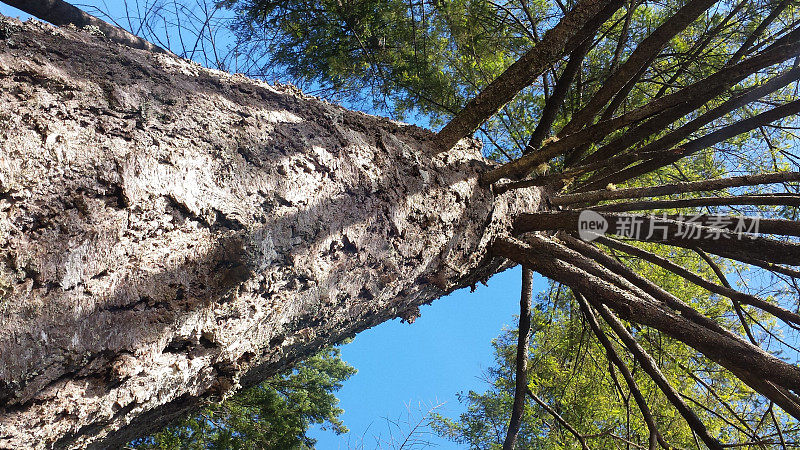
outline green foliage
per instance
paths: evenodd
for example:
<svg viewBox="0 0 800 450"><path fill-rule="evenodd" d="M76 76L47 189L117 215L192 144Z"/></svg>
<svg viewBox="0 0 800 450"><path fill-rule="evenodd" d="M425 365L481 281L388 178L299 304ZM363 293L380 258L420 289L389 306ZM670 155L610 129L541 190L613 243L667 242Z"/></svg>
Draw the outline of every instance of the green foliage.
<svg viewBox="0 0 800 450"><path fill-rule="evenodd" d="M236 32L247 54L268 55L251 74L279 78L288 76L294 84L329 96L349 100L371 99L373 107L402 117L408 113L421 114L434 125L442 123L534 44L530 20L543 21L545 2L527 2L531 19L512 21L498 15L497 6L483 0L441 0L421 2L409 2L397 0L331 0L321 1L295 0L283 2L264 0L223 0L221 4L236 9L239 19ZM505 109L515 121L529 114L521 105L541 101L538 97L523 92L524 103L516 102ZM524 127L532 124L529 117L523 124L496 137L514 148L513 139L522 139ZM508 117L500 117L483 127L489 129L499 128Z"/></svg>
<svg viewBox="0 0 800 450"><path fill-rule="evenodd" d="M382 105L391 96L392 105L400 110L419 109L427 113L440 114L455 110L516 58L508 45L516 47L518 52L530 46L530 40L515 33L509 24L498 21L494 10L487 2L475 0L454 0L414 3L378 0L275 1L265 0L227 0L221 4L235 7L240 15L237 31L241 40L254 47L262 47L270 57L263 67L276 69L282 76L289 75L294 81L313 80L340 94L363 95L365 86L372 88L365 93L374 97L377 105Z"/></svg>
<svg viewBox="0 0 800 450"><path fill-rule="evenodd" d="M576 2L544 0L441 0L425 1L387 0L289 0L220 0L219 4L234 10L238 18L235 29L243 58L252 58L250 75L291 81L307 91L346 101L371 101L375 110L401 117L411 114L433 126L439 126L535 44L562 14L561 5L569 8ZM633 108L651 100L654 94L672 86L689 84L719 69L769 11L774 2L762 1L748 2L723 24L740 1L722 0L703 17L670 42L648 72L628 96L620 111ZM627 11L623 7L601 29L553 125L556 131L580 108L647 35L685 2L633 2L628 27L624 27ZM478 135L485 141L487 157L500 160L520 155L565 64L565 60L552 67L481 127ZM706 34L721 24L723 29L706 43ZM792 20L793 8L789 8L785 20L777 21L777 28ZM742 85L758 81L757 75ZM674 126L693 118L688 116ZM753 110L737 114L757 113Z"/></svg>
<svg viewBox="0 0 800 450"><path fill-rule="evenodd" d="M311 449L316 441L306 436L306 432L312 424L321 424L339 434L346 433L347 429L338 417L343 413L334 394L356 370L340 359L340 352L336 347L323 351L301 362L290 372L274 376L260 384L235 394L221 403L209 405L179 423L167 427L154 435L136 440L130 445L140 449L171 449L175 448L196 449Z"/></svg>

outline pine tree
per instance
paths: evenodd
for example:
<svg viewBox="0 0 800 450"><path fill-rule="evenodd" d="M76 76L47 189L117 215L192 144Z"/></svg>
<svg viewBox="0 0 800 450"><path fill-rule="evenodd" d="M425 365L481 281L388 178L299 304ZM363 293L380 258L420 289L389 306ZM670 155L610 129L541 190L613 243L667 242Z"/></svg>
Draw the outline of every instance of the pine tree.
<svg viewBox="0 0 800 450"><path fill-rule="evenodd" d="M4 20L2 101L4 160L0 160L5 262L2 271L7 301L0 370L4 444L76 446L98 441L110 446L196 407L204 399L253 385L318 349L394 316L414 320L418 306L517 263L570 289L566 310L579 312L609 362L622 376L620 394L637 407L650 449L695 437L709 447L781 443L800 412L800 369L779 352L792 349L791 330L800 324L796 311L797 235L793 136L799 105L796 92L800 46L796 3L700 0L683 3L605 1L492 3L465 0L426 2L227 2L241 14L241 40L275 55L260 71L274 69L347 95L369 85L379 102L397 111L429 113L437 134L366 116L241 78L208 72L174 58L130 50L83 33ZM578 441L616 439L593 429L579 417L590 406L565 407L526 378L537 365L526 365L530 296L522 296L519 341L512 412L501 439L507 449L526 432L526 395ZM747 398L734 406L763 416L731 414L744 430L709 419L703 404L684 398L718 372ZM589 242L577 238L581 212L600 212L613 233ZM727 274L747 268L766 278L753 290L729 282ZM667 430L653 412L680 417L691 432ZM484 160L469 137L475 131L491 145ZM688 218L689 207L718 214ZM679 368L699 379L676 378Z"/></svg>

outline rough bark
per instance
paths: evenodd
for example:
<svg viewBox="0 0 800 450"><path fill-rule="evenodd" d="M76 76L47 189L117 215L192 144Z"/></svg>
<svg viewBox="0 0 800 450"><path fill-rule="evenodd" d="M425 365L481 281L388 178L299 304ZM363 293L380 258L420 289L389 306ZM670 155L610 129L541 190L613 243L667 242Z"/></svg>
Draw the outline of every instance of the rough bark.
<svg viewBox="0 0 800 450"><path fill-rule="evenodd" d="M285 369L304 355L396 316L413 322L419 307L455 289L476 283L509 264L503 259L486 254L493 236L510 231L513 213L538 209L539 193L536 189L495 197L478 185L478 175L491 167L474 141L464 141L442 154L428 131L351 111L302 95L291 87L277 87L210 70L171 56L136 50L107 42L89 33L0 17L0 311L0 448L119 446L209 399L217 398Z"/></svg>

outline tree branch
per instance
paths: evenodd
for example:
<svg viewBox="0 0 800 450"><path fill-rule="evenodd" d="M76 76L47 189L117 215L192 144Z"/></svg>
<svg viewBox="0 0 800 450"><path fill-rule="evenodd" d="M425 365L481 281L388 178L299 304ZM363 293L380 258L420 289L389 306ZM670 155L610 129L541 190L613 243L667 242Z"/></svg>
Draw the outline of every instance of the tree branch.
<svg viewBox="0 0 800 450"><path fill-rule="evenodd" d="M768 95L800 79L800 69L792 69L784 73L774 77L759 85L741 92L721 104L662 137L638 149L635 153L648 154L666 150L679 143L702 127L707 125L733 111ZM716 92L710 89L710 94L699 96L683 104L659 114L642 124L628 131L585 158L581 163L588 164L603 160L607 163L606 170L610 171L619 166L611 157L619 154L655 133L661 132L670 124L702 106L709 100L716 96Z"/></svg>
<svg viewBox="0 0 800 450"><path fill-rule="evenodd" d="M515 391L511 417L508 425L506 437L503 446L503 450L514 450L525 406L525 394L528 389L527 368L528 347L531 327L531 312L533 271L523 265L522 276L517 350L515 382Z"/></svg>
<svg viewBox="0 0 800 450"><path fill-rule="evenodd" d="M578 301L582 311L593 332L606 351L607 357L618 369L624 378L629 389L635 400L649 431L649 449L653 450L657 444L668 450L670 448L659 432L657 426L648 406L631 373L616 351L611 342L602 330L594 314L585 299L580 293L573 291L575 297Z"/></svg>
<svg viewBox="0 0 800 450"><path fill-rule="evenodd" d="M551 133L551 128L576 75L580 69L583 61L590 48L591 39L586 39L570 56L569 60L555 86L554 91L545 105L536 127L523 153L524 154L538 149L544 140Z"/></svg>
<svg viewBox="0 0 800 450"><path fill-rule="evenodd" d="M731 333L719 333L693 321L681 314L677 314L648 295L637 294L611 282L619 277L590 259L544 236L529 236L527 244L512 238L497 239L492 246L495 254L504 256L522 264L526 264L543 275L602 301L625 318L656 329L696 349L735 374L754 389L773 400L793 416L800 417L800 410L794 396L786 389L800 389L800 368L785 362Z"/></svg>
<svg viewBox="0 0 800 450"><path fill-rule="evenodd" d="M621 88L639 72L673 37L682 31L698 18L703 12L716 2L716 0L695 0L686 4L639 44L637 48L615 73L607 78L598 91L582 110L575 114L561 132L565 135L573 134L591 121L595 116Z"/></svg>
<svg viewBox="0 0 800 450"><path fill-rule="evenodd" d="M732 291L732 288L725 275L719 267L708 254L701 249L695 247L694 251L709 265L724 287ZM746 320L743 310L739 301L735 298L731 298L734 309L740 322L743 327L748 338L753 345L758 345L758 344Z"/></svg>
<svg viewBox="0 0 800 450"><path fill-rule="evenodd" d="M558 133L559 140L554 140L536 152L530 153L514 161L505 164L482 175L481 183L487 186L503 178L518 178L527 174L537 165L578 147L596 142L623 127L685 103L687 99L705 98L709 99L720 94L733 85L762 69L794 57L800 53L800 29L796 29L776 42L766 50L755 56L733 66L727 67L672 94L653 100L648 103L620 116L594 124L571 134L566 134L563 130Z"/></svg>
<svg viewBox="0 0 800 450"><path fill-rule="evenodd" d="M441 151L449 150L461 139L470 135L486 120L498 111L520 91L531 84L542 72L564 55L570 53L583 41L595 33L597 27L608 19L622 4L623 0L581 0L556 26L545 33L540 42L508 68L473 99L437 134L436 139Z"/></svg>
<svg viewBox="0 0 800 450"><path fill-rule="evenodd" d="M621 183L656 170L731 138L784 118L800 113L800 99L779 106L750 118L734 123L668 151L660 150L646 153L639 151L634 154L636 159L644 161L639 164L616 172L606 176L592 176L577 191L584 191L597 189L611 183ZM619 165L612 164L611 166L619 168Z"/></svg>
<svg viewBox="0 0 800 450"><path fill-rule="evenodd" d="M605 200L625 199L660 196L691 192L720 190L726 188L778 183L793 181L800 181L800 172L774 172L762 174L741 176L689 182L685 182L638 188L632 188L613 190L604 189L551 197L550 201L552 205L567 205L579 203L584 204L593 204Z"/></svg>
<svg viewBox="0 0 800 450"><path fill-rule="evenodd" d="M569 431L579 442L583 450L590 450L583 436L559 414L545 402L537 396L528 388L526 392L528 396L548 413L555 418L558 423Z"/></svg>
<svg viewBox="0 0 800 450"><path fill-rule="evenodd" d="M679 394L666 379L651 356L641 346L613 313L603 303L597 303L596 306L601 315L633 355L643 369L651 378L684 418L690 427L710 449L721 450L722 446L719 441L711 436L703 423L681 398Z"/></svg>
<svg viewBox="0 0 800 450"><path fill-rule="evenodd" d="M782 320L791 326L795 327L800 326L800 315L768 302L760 298L712 282L663 257L631 245L616 240L601 236L595 240L601 244L637 257L661 267L709 291L758 308L767 312Z"/></svg>
<svg viewBox="0 0 800 450"><path fill-rule="evenodd" d="M56 26L73 25L79 28L87 26L95 26L110 40L130 47L160 53L170 53L165 50L119 27L110 24L85 12L74 6L61 0L3 0L4 3L21 10L37 18L51 23Z"/></svg>
<svg viewBox="0 0 800 450"><path fill-rule="evenodd" d="M744 205L767 206L800 206L800 196L791 194L787 195L771 195L744 195L721 197L703 197L673 200L657 200L630 202L607 204L591 208L596 211L611 212L618 212L680 208L693 207L723 206Z"/></svg>
<svg viewBox="0 0 800 450"><path fill-rule="evenodd" d="M756 40L777 17L792 3L792 0L784 0L777 4L770 13L756 28L748 37L733 56L730 59L727 64L729 65L734 64L740 60L750 49Z"/></svg>
<svg viewBox="0 0 800 450"><path fill-rule="evenodd" d="M784 264L800 266L800 243L792 241L765 238L760 234L777 234L787 236L800 236L800 223L794 221L779 219L761 219L756 217L694 216L690 217L642 215L619 213L604 213L600 216L606 221L608 233L640 241L666 244L691 249L697 247L720 256L729 257L745 262L749 259L758 258L770 261L774 264ZM520 214L514 221L513 230L517 235L533 231L558 230L574 232L580 228L582 211L569 211ZM730 223L723 223L726 219Z"/></svg>

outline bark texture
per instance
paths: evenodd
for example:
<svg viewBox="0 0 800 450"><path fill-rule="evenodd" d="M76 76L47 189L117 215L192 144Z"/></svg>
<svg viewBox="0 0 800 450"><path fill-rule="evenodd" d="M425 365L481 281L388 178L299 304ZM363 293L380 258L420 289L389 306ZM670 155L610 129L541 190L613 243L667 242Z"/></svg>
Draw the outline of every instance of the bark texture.
<svg viewBox="0 0 800 450"><path fill-rule="evenodd" d="M486 255L494 236L509 232L513 213L537 210L540 192L534 189L494 197L478 185L478 175L490 168L475 142L466 140L440 154L432 132L355 112L305 96L290 87L274 87L237 76L209 70L171 56L130 49L83 31L0 18L0 340L0 448L30 448L95 446L116 447L208 399L220 397L287 368L306 354L391 318L414 320L421 306L453 290L476 283L506 266L505 260Z"/></svg>

